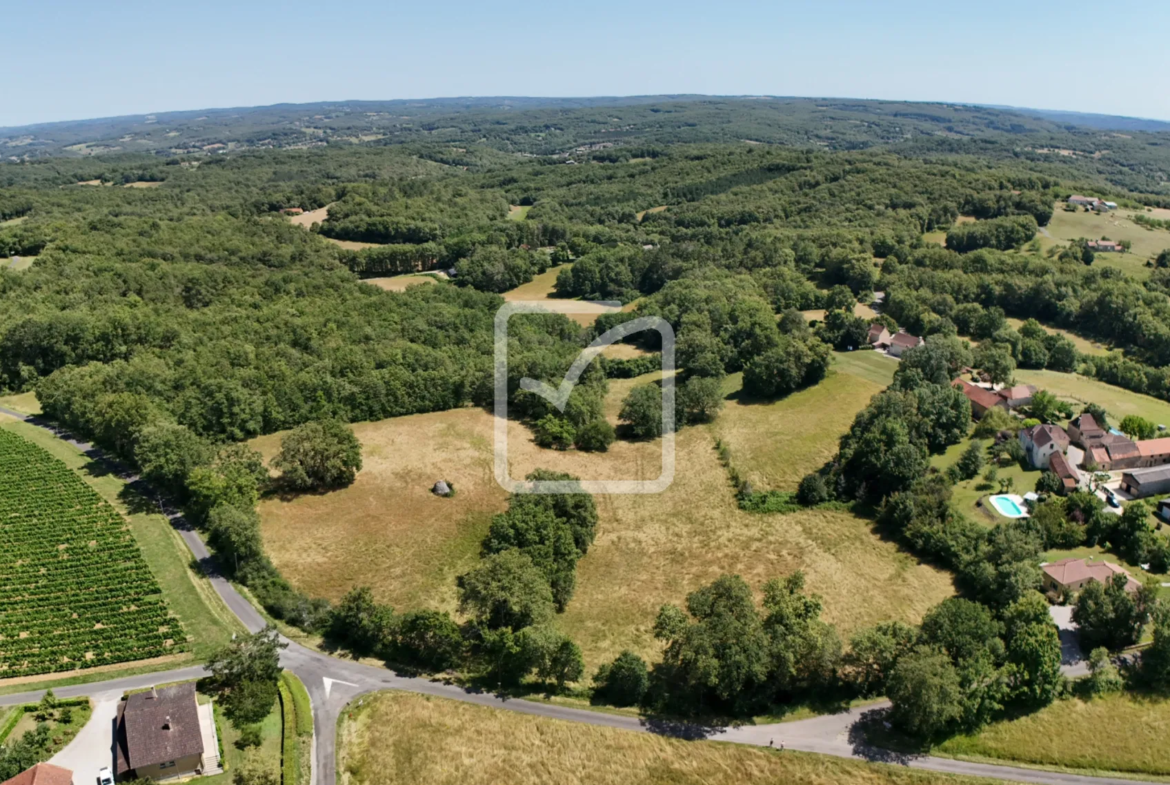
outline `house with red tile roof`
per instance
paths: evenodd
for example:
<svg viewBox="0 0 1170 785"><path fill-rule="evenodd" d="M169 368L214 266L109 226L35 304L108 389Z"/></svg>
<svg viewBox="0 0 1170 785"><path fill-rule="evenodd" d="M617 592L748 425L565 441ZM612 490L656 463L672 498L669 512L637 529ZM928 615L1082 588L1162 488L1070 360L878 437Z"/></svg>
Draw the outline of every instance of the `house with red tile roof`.
<svg viewBox="0 0 1170 785"><path fill-rule="evenodd" d="M1007 406L1006 402L996 394L987 389L961 379L956 379L952 382L952 386L958 388L970 401L973 419L980 420L988 410L997 406L1006 410Z"/></svg>
<svg viewBox="0 0 1170 785"><path fill-rule="evenodd" d="M1010 388L1006 387L998 391L997 395L1004 399L1010 409L1013 409L1030 404L1038 388L1033 385L1017 385Z"/></svg>
<svg viewBox="0 0 1170 785"><path fill-rule="evenodd" d="M1108 562L1091 562L1084 558L1079 559L1071 557L1042 566L1044 588L1055 593L1066 591L1073 593L1080 591L1084 586L1093 581L1107 583L1111 581L1114 575L1124 575L1127 579L1126 592L1136 592L1141 585L1123 568Z"/></svg>
<svg viewBox="0 0 1170 785"><path fill-rule="evenodd" d="M1056 452L1050 456L1048 469L1053 472L1061 479L1063 487L1063 493L1066 494L1076 489L1079 482L1079 478L1074 469L1072 468L1064 454L1060 452Z"/></svg>
<svg viewBox="0 0 1170 785"><path fill-rule="evenodd" d="M41 762L35 765L12 778L5 781L2 785L73 785L73 772L68 769L48 763Z"/></svg>

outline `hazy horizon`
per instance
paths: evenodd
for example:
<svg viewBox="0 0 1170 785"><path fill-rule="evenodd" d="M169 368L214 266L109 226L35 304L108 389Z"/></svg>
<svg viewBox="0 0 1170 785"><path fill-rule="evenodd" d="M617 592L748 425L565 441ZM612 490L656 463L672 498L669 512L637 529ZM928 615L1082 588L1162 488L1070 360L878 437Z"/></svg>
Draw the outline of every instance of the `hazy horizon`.
<svg viewBox="0 0 1170 785"><path fill-rule="evenodd" d="M882 5L853 0L827 0L816 5L732 0L716 7L688 0L626 4L600 0L587 8L552 6L524 14L461 0L444 5L361 1L342 7L292 0L274 7L209 0L195 9L128 0L112 8L70 0L15 5L5 13L10 39L0 51L0 68L10 75L0 109L0 127L223 107L247 107L343 100L337 96L384 96L411 101L436 96L613 96L679 94L805 96L1032 107L1170 121L1170 94L1156 88L1170 16L1170 4L1144 0L1119 8L1075 0L1056 6L990 0L978 5L939 4L925 0L896 0ZM1124 49L1124 60L1109 61L1100 54Z"/></svg>

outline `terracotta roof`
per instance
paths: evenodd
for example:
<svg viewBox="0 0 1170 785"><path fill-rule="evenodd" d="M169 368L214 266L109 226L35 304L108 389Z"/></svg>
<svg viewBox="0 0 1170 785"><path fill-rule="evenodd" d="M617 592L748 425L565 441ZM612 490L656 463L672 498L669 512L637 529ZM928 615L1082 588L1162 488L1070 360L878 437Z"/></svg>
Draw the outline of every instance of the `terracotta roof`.
<svg viewBox="0 0 1170 785"><path fill-rule="evenodd" d="M910 348L916 347L924 342L922 338L912 335L903 331L899 331L892 336L890 341L891 345L895 345Z"/></svg>
<svg viewBox="0 0 1170 785"><path fill-rule="evenodd" d="M119 774L141 767L172 761L191 755L201 755L204 751L199 723L194 682L186 682L181 684L132 695L119 706L118 725L117 766Z"/></svg>
<svg viewBox="0 0 1170 785"><path fill-rule="evenodd" d="M1109 456L1105 448L1101 447L1094 447L1089 450L1090 459L1099 466L1109 462Z"/></svg>
<svg viewBox="0 0 1170 785"><path fill-rule="evenodd" d="M1016 400L1030 398L1036 393L1038 388L1032 385L1017 385L1010 388L1005 388L998 391L998 395L1006 400Z"/></svg>
<svg viewBox="0 0 1170 785"><path fill-rule="evenodd" d="M1025 430L1027 435L1037 447L1042 447L1053 441L1066 447L1069 443L1069 438L1064 429L1054 425L1042 424L1037 425Z"/></svg>
<svg viewBox="0 0 1170 785"><path fill-rule="evenodd" d="M68 769L44 762L37 764L3 783L2 785L72 785L73 772Z"/></svg>
<svg viewBox="0 0 1170 785"><path fill-rule="evenodd" d="M1170 453L1170 437L1160 438L1140 441L1136 442L1139 453L1142 457L1149 457L1163 455Z"/></svg>
<svg viewBox="0 0 1170 785"><path fill-rule="evenodd" d="M970 383L958 378L955 382L961 386L961 391L973 404L977 404L985 409L989 409L997 405L1000 401L999 397L995 394L986 389Z"/></svg>
<svg viewBox="0 0 1170 785"><path fill-rule="evenodd" d="M877 323L870 325L867 336L867 343L871 344L878 340L886 330L885 326Z"/></svg>
<svg viewBox="0 0 1170 785"><path fill-rule="evenodd" d="M1111 580L1114 574L1122 574L1128 578L1127 591L1135 591L1139 585L1128 572L1118 566L1108 562L1090 562L1085 559L1079 559L1070 557L1044 566L1043 571L1059 584L1066 586L1088 579L1095 580L1105 583Z"/></svg>
<svg viewBox="0 0 1170 785"><path fill-rule="evenodd" d="M1059 476L1063 480L1073 480L1075 485L1077 476L1062 453L1058 452L1052 455L1049 466L1051 470Z"/></svg>

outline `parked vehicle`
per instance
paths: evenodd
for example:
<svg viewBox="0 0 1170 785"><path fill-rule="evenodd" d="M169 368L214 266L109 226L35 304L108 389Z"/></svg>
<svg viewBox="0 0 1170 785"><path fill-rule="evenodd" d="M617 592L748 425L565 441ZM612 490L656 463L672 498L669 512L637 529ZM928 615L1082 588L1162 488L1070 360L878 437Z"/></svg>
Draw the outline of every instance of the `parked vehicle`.
<svg viewBox="0 0 1170 785"><path fill-rule="evenodd" d="M114 785L114 779L111 771L109 767L104 767L99 770L97 781L98 785Z"/></svg>

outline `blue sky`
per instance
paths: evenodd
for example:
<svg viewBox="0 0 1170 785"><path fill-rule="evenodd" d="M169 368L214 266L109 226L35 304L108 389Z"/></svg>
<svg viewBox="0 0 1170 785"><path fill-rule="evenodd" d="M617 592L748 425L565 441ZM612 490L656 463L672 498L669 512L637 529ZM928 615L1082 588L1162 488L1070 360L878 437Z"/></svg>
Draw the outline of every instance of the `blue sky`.
<svg viewBox="0 0 1170 785"><path fill-rule="evenodd" d="M656 0L532 3L443 1L329 3L294 0L179 3L166 0L39 0L7 4L0 16L5 33L0 60L0 126L176 110L325 100L413 98L476 95L582 96L675 93L800 95L989 103L1170 119L1170 90L1166 89L1170 3L1160 0L1097 2L866 0L775 2Z"/></svg>

